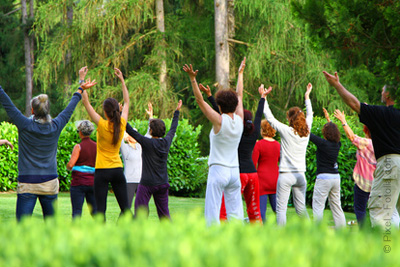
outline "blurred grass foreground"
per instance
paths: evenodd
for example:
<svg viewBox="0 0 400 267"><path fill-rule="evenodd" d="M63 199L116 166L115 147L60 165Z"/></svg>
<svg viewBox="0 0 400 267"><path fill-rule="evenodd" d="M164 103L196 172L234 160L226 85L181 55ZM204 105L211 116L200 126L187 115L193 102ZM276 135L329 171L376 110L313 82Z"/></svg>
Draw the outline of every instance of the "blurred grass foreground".
<svg viewBox="0 0 400 267"><path fill-rule="evenodd" d="M318 225L311 222L293 218L286 227L277 227L273 222L262 225L237 222L226 223L219 226L206 227L201 209L182 215L176 215L172 222L166 220L161 222L140 217L134 220L126 216L119 219L117 223L104 223L101 218L87 220L83 219L72 221L58 215L43 222L28 217L19 224L14 221L2 221L0 229L0 266L175 266L336 266L399 266L400 258L400 234L398 230L392 230L388 233L381 230L360 230L354 227L336 230L324 223Z"/></svg>

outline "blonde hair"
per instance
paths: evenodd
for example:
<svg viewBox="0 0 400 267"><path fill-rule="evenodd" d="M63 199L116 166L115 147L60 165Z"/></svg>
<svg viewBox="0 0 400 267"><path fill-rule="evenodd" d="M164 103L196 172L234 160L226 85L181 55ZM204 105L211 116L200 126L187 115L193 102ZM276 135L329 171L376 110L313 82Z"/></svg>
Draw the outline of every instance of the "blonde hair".
<svg viewBox="0 0 400 267"><path fill-rule="evenodd" d="M51 122L50 109L50 105L48 97L46 94L41 94L31 99L30 105L33 110L35 120L36 120L41 123L49 123Z"/></svg>

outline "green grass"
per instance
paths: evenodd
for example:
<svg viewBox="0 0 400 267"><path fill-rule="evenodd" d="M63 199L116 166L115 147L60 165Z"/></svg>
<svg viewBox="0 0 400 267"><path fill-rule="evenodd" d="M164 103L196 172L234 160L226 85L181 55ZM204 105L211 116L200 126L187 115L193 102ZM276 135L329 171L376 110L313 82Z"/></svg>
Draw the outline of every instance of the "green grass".
<svg viewBox="0 0 400 267"><path fill-rule="evenodd" d="M169 196L169 207L172 220L175 215L186 215L193 211L203 214L204 212L204 198L186 198ZM11 221L15 220L16 197L16 193L8 193L0 193L0 221ZM72 211L69 193L61 193L58 195L57 208L57 214L67 220L72 218ZM115 197L113 193L109 193L107 200L107 209L106 216L107 222L116 222L119 216L120 210ZM149 220L158 221L158 218L153 199L151 199L149 207ZM42 213L39 201L37 201L32 217L41 220L42 218ZM331 212L329 209L325 209L324 218L330 227L334 225ZM84 203L82 219L87 220L92 220L88 209L86 203ZM267 206L267 220L275 222L275 216L270 207L271 206ZM294 208L289 207L287 213L288 221L290 221L292 217L297 217ZM355 213L345 213L346 221L356 220ZM308 207L308 212L311 218L312 216L312 209ZM246 207L245 202L242 207ZM247 215L245 210L245 212L245 218Z"/></svg>

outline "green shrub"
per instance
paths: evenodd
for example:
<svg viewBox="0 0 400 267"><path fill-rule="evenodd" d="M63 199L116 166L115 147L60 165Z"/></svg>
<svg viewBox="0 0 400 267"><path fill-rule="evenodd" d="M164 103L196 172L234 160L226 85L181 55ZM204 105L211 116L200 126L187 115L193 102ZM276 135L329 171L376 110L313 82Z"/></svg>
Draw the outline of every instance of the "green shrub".
<svg viewBox="0 0 400 267"><path fill-rule="evenodd" d="M12 124L5 122L1 122L0 127L0 139L6 139L12 143L15 149L12 150L5 146L0 146L0 191L4 191L13 190L16 188L17 184L18 168L17 170L18 160L18 131L16 126Z"/></svg>
<svg viewBox="0 0 400 267"><path fill-rule="evenodd" d="M340 122L331 116L332 121L337 124L339 129L341 132L341 146L338 157L339 172L341 177L341 200L342 208L347 211L353 211L353 189L354 185L353 176L353 171L356 161L356 148L346 136ZM307 184L307 189L306 200L308 205L311 205L313 192L316 176L317 163L316 162L316 147L310 140L308 147L306 156L307 170L306 174ZM359 136L364 137L362 130L362 125L356 116L347 116L346 119L351 129ZM326 118L314 117L312 128L312 133L321 137L322 137L322 128L326 122Z"/></svg>
<svg viewBox="0 0 400 267"><path fill-rule="evenodd" d="M384 242L382 233L375 231L361 231L349 228L338 231L330 228L324 224L316 225L309 222L301 222L295 219L288 223L287 227L279 227L271 225L244 225L240 223L232 223L206 228L203 216L194 212L174 217L174 222L165 221L161 222L142 219L131 221L126 218L121 218L117 225L104 222L100 220L66 220L60 217L52 218L43 223L33 219L24 220L20 225L10 221L2 223L0 234L4 241L0 243L0 266L49 266L53 267L64 266L186 266L194 267L201 266L253 266L324 266L328 267L345 266L397 266L400 259L400 247L397 242L400 238L400 231L394 231L389 234L390 241ZM391 252L384 253L384 246L390 246Z"/></svg>

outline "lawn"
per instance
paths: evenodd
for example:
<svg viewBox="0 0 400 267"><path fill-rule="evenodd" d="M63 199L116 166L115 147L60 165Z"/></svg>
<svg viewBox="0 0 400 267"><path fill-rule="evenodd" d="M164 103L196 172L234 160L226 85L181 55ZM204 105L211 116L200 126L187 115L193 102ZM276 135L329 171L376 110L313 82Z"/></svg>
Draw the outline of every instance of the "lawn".
<svg viewBox="0 0 400 267"><path fill-rule="evenodd" d="M174 218L174 215L183 215L188 214L192 211L197 211L203 214L204 212L204 198L188 198L169 196L169 205L171 217ZM10 221L15 220L16 193L12 192L0 193L0 221ZM58 197L57 207L57 211L62 217L67 219L71 218L72 211L69 192L64 193L60 193ZM109 193L107 200L107 210L106 214L107 222L116 222L118 218L120 210L115 197L113 193ZM157 221L158 218L155 206L153 200L151 200L149 210L150 208L149 220ZM42 214L40 204L38 200L33 214L33 218L42 219ZM329 209L325 209L324 215L324 219L326 219L329 225L334 225L331 213ZM82 218L92 220L88 209L85 202L83 209L83 214ZM267 208L267 219L275 220L275 216L269 206ZM345 213L346 221L356 220L355 213ZM290 207L288 209L288 221L291 217L296 216L294 208ZM308 207L308 212L311 218L312 216L312 209ZM244 208L247 206L243 203Z"/></svg>

